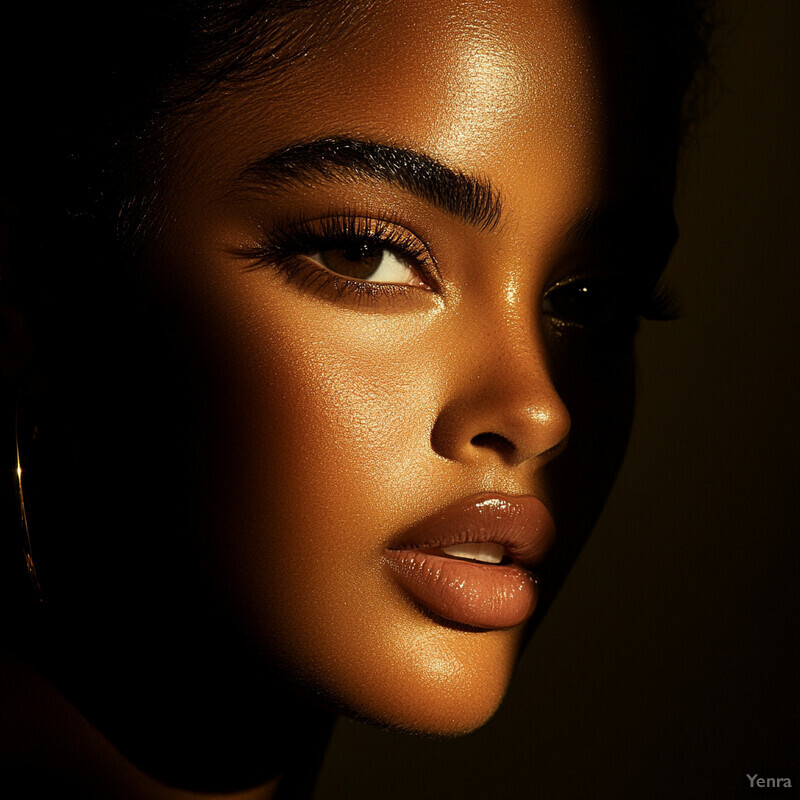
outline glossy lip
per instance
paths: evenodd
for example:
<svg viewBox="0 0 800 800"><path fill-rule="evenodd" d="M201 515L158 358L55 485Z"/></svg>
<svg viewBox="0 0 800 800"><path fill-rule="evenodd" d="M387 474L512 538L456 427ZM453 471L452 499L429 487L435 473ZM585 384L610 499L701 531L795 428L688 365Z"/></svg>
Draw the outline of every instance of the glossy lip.
<svg viewBox="0 0 800 800"><path fill-rule="evenodd" d="M480 494L459 501L433 514L396 538L385 551L384 558L400 586L419 604L438 617L470 627L488 629L515 627L531 616L538 600L538 586L531 570L545 559L555 540L555 524L547 508L535 496L514 496L498 494ZM512 564L491 564L461 560L432 551L462 543L489 543L501 544L513 560Z"/></svg>

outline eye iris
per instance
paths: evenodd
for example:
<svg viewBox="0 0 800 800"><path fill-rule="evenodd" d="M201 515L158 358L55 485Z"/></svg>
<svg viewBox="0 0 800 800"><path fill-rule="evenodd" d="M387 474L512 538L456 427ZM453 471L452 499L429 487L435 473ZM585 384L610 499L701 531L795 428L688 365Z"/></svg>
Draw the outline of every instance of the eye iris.
<svg viewBox="0 0 800 800"><path fill-rule="evenodd" d="M586 285L575 287L574 291L565 297L565 310L573 319L590 321L604 322L612 315L610 299L604 293Z"/></svg>
<svg viewBox="0 0 800 800"><path fill-rule="evenodd" d="M340 248L321 251L320 256L324 265L337 274L358 279L365 279L375 273L383 259L384 249L378 244L367 241L362 241Z"/></svg>
<svg viewBox="0 0 800 800"><path fill-rule="evenodd" d="M624 322L625 312L624 303L611 286L582 284L558 288L544 298L544 312L566 321L583 325L606 326Z"/></svg>

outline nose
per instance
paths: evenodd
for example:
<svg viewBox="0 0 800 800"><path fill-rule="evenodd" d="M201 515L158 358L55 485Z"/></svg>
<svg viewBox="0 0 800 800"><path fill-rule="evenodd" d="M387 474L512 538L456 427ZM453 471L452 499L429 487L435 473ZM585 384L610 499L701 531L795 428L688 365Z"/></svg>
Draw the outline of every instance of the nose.
<svg viewBox="0 0 800 800"><path fill-rule="evenodd" d="M483 345L459 348L457 357L453 359L455 372L450 393L435 421L431 435L432 448L441 457L466 464L476 464L498 459L512 468L535 458L541 466L556 456L566 444L571 424L570 415L551 380L544 343L531 333L530 327L512 326L505 330L496 325L491 332L479 338Z"/></svg>

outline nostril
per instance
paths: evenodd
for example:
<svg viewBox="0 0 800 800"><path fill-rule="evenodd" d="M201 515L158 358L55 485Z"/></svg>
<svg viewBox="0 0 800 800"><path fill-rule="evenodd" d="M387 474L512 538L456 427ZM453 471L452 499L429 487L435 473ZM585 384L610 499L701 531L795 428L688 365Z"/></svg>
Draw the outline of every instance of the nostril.
<svg viewBox="0 0 800 800"><path fill-rule="evenodd" d="M499 434L491 432L485 432L473 436L469 443L475 447L492 449L504 456L511 456L515 450L515 446L510 440Z"/></svg>

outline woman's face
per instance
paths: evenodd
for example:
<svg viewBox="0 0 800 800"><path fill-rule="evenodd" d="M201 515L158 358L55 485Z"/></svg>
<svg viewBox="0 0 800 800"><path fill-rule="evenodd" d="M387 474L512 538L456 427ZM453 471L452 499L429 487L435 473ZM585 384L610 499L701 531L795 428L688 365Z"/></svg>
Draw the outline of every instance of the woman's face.
<svg viewBox="0 0 800 800"><path fill-rule="evenodd" d="M613 121L589 24L574 2L392 1L380 3L346 31L323 36L275 80L259 77L199 104L166 152L166 179L158 200L165 222L146 248L140 275L173 340L164 349L181 353L195 393L187 401L197 422L197 448L181 450L163 438L147 458L158 465L145 477L119 466L123 494L146 509L180 471L192 472L200 489L195 545L209 588L241 634L279 671L340 709L386 724L446 734L470 730L490 717L504 693L535 603L547 605L599 512L624 452L632 401L631 339L637 299L645 257L631 266L632 223L651 202L636 185L636 165L614 163L608 154ZM503 557L501 565L477 565L437 550L460 537L489 543L480 558ZM148 510L154 538L171 536L177 512Z"/></svg>

